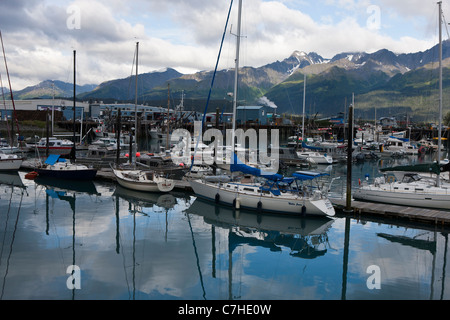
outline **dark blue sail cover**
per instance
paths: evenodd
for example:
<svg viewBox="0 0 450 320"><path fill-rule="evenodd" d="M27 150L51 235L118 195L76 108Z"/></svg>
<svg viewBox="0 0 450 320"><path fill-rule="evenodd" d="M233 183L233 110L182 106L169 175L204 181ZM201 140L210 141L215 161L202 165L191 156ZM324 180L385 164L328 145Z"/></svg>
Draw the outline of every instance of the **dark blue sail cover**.
<svg viewBox="0 0 450 320"><path fill-rule="evenodd" d="M307 171L297 171L293 173L292 176L300 180L311 180L325 175L329 175L327 173L323 173Z"/></svg>
<svg viewBox="0 0 450 320"><path fill-rule="evenodd" d="M60 158L60 155L56 154L53 154L49 155L44 164L53 165L57 162L66 162L66 159L62 158Z"/></svg>
<svg viewBox="0 0 450 320"><path fill-rule="evenodd" d="M312 146L308 145L304 142L302 142L302 147L307 149L320 151L323 149L320 147Z"/></svg>
<svg viewBox="0 0 450 320"><path fill-rule="evenodd" d="M236 152L234 155L234 160L230 165L230 171L233 172L240 172L253 175L256 176L261 176L267 179L274 181L278 181L283 179L283 176L277 173L265 172L258 168L252 167L245 164L237 157Z"/></svg>

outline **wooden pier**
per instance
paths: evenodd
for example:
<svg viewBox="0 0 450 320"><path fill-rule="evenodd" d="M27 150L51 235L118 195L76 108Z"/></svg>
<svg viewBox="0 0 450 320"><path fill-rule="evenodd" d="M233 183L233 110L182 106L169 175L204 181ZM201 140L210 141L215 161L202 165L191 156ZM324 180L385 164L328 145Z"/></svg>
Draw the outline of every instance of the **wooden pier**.
<svg viewBox="0 0 450 320"><path fill-rule="evenodd" d="M352 200L351 203L352 214L365 214L375 216L381 216L387 218L405 219L411 221L434 224L437 225L450 225L450 211L446 211L442 210L403 206L380 203L358 201ZM336 209L345 211L346 207L346 199L330 199Z"/></svg>

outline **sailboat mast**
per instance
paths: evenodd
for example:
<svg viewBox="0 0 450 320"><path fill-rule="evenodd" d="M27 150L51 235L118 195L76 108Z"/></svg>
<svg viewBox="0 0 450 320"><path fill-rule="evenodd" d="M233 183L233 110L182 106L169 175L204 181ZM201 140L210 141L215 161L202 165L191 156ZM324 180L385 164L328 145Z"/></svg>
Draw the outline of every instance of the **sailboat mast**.
<svg viewBox="0 0 450 320"><path fill-rule="evenodd" d="M15 106L11 84L8 67L7 64L5 52L2 35L0 30L0 39L2 47L3 55L5 64L5 68L8 80L9 87L10 91L10 95L13 108L14 116L15 121L17 129L17 133L18 133L20 137L20 131L17 116Z"/></svg>
<svg viewBox="0 0 450 320"><path fill-rule="evenodd" d="M234 158L233 156L235 149L235 140L236 118L237 100L238 82L239 62L240 40L241 34L240 36L241 28L241 16L242 4L242 0L239 0L238 11L237 37L236 44L236 49L235 72L234 86L233 105L233 111L232 134L231 148L232 152L232 159Z"/></svg>
<svg viewBox="0 0 450 320"><path fill-rule="evenodd" d="M139 42L136 42L136 68L135 87L135 139L136 153L138 149L138 139L137 141L138 133L138 123L137 118L138 120L137 109L138 89L138 58Z"/></svg>
<svg viewBox="0 0 450 320"><path fill-rule="evenodd" d="M439 115L438 136L438 150L437 161L438 165L440 163L441 153L441 140L442 118L442 11L441 4L442 6L442 1L438 1L439 9Z"/></svg>
<svg viewBox="0 0 450 320"><path fill-rule="evenodd" d="M168 95L167 112L167 118L166 135L166 149L164 150L168 151L169 149L169 137L170 123L169 118L170 120L170 83L168 83Z"/></svg>
<svg viewBox="0 0 450 320"><path fill-rule="evenodd" d="M71 158L73 160L75 160L76 156L76 147L75 143L76 137L75 119L76 113L76 50L73 51L74 60L73 71L74 69L73 80L73 144Z"/></svg>
<svg viewBox="0 0 450 320"><path fill-rule="evenodd" d="M304 135L305 129L304 131L305 121L305 107L306 89L306 72L304 75L304 84L303 101L303 108L302 125L302 145L304 141ZM297 139L298 141L298 136Z"/></svg>

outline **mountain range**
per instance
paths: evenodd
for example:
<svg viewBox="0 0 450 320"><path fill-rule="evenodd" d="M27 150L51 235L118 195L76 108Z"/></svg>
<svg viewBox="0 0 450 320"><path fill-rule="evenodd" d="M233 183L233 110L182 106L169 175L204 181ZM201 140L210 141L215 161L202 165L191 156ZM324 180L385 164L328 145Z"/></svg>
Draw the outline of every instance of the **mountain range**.
<svg viewBox="0 0 450 320"><path fill-rule="evenodd" d="M308 116L333 116L340 112L344 112L355 94L355 117L366 119L384 116L396 116L398 120L408 117L418 121L435 121L437 111L438 69L438 45L425 51L405 54L397 54L385 49L373 53L359 52L344 52L327 59L314 52L295 51L288 58L259 67L242 67L239 71L239 89L238 96L240 105L270 104L277 107L276 113L302 114L303 101L303 81L306 74L306 100L305 111ZM183 96L185 109L204 111L214 71L203 71L192 74L182 74L171 68L138 75L138 103L167 106L168 96L175 106ZM105 102L118 101L135 101L135 75L126 78L107 81L97 85L77 86L77 98L84 100L101 100ZM217 70L211 95L208 112L214 111L218 108L227 112L231 112L232 101L229 93L233 91L234 69ZM55 97L73 97L73 85L58 81L47 80L35 86L14 92L15 99L46 98L53 96L53 83L55 88ZM450 81L450 40L443 42L444 88L448 87ZM445 102L450 96L444 89L444 113L446 107Z"/></svg>

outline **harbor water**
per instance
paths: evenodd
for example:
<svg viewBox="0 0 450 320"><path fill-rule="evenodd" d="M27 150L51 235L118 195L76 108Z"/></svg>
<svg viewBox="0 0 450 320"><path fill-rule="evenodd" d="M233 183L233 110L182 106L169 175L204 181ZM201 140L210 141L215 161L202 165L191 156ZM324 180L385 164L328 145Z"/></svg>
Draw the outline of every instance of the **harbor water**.
<svg viewBox="0 0 450 320"><path fill-rule="evenodd" d="M401 221L382 221L367 217L350 217L339 211L334 218L289 217L259 214L251 211L237 210L198 199L190 192L174 191L167 194L143 193L124 189L113 182L101 181L78 183L40 179L26 180L24 171L17 174L0 174L0 299L5 300L241 300L373 300L400 299L433 300L450 299L448 269L448 230L442 226L411 224ZM328 171L333 182L331 190L336 196L345 190L345 165L336 164L329 167L317 167L318 171ZM360 180L377 176L379 161L353 165L353 183L356 187Z"/></svg>

